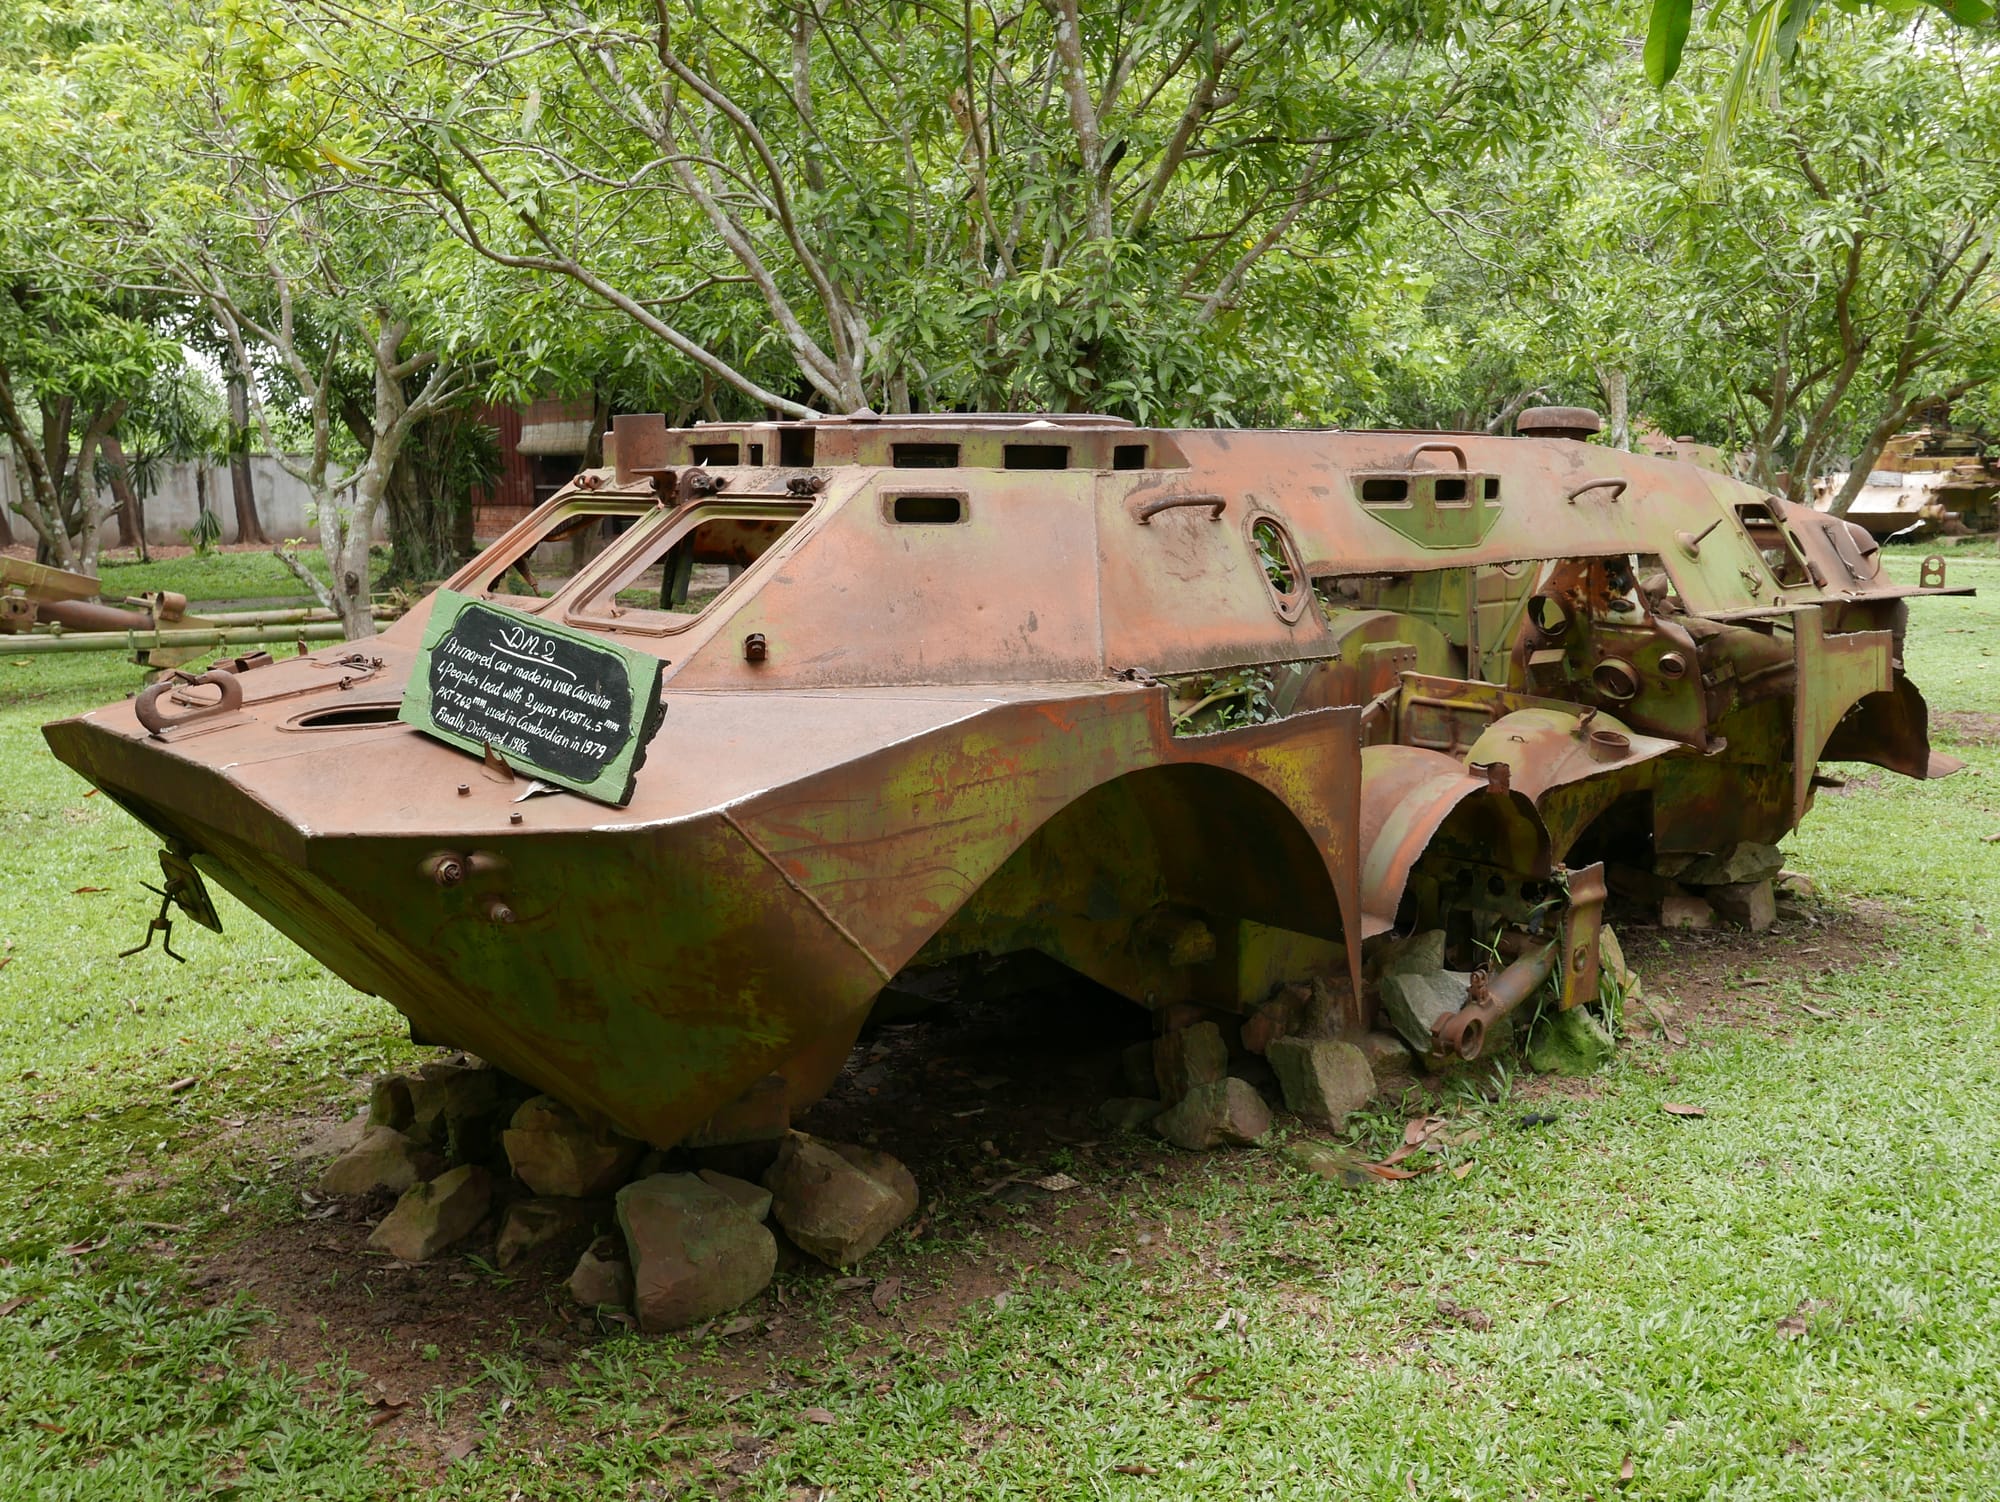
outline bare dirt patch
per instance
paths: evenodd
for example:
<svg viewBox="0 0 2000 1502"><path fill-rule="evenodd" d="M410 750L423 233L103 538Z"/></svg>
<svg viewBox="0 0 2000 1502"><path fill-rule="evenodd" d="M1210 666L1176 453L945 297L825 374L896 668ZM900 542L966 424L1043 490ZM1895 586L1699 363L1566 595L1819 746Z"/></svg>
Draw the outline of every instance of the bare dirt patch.
<svg viewBox="0 0 2000 1502"><path fill-rule="evenodd" d="M1803 1012L1792 986L1803 992L1807 1005L1834 1004L1815 984L1878 960L1888 949L1889 910L1880 903L1853 901L1836 910L1808 902L1780 901L1778 920L1769 932L1757 936L1740 930L1666 931L1634 915L1613 913L1610 918L1625 946L1628 961L1643 979L1642 996L1663 1003L1680 1029L1695 1023L1717 1027L1749 1027L1781 1035L1810 1012ZM1642 1030L1658 1021L1646 1005L1628 1008L1628 1024ZM1659 950L1661 937L1670 945L1669 953Z"/></svg>
<svg viewBox="0 0 2000 1502"><path fill-rule="evenodd" d="M1928 718L1932 743L1977 747L2000 746L2000 714L1981 712L1933 710Z"/></svg>
<svg viewBox="0 0 2000 1502"><path fill-rule="evenodd" d="M1122 1093L1120 1050L1150 1033L1140 1010L1079 982L961 1004L864 1034L835 1090L799 1124L816 1134L878 1146L907 1162L925 1191L917 1218L850 1276L786 1249L770 1292L742 1311L676 1341L686 1375L722 1392L750 1392L830 1361L826 1329L841 1331L842 1359L865 1371L893 1362L895 1348L926 1345L975 1305L1006 1298L1035 1279L1068 1280L1062 1265L1072 1253L1116 1247L1138 1264L1174 1255L1172 1227L1145 1218L1141 1181L1163 1190L1215 1172L1215 1156L1180 1153L1150 1137L1111 1135L1093 1121L1099 1102ZM441 1465L482 1427L477 1404L461 1404L443 1432L424 1416L425 1395L481 1381L491 1360L515 1360L543 1386L570 1381L569 1367L624 1327L572 1304L563 1281L592 1232L584 1228L499 1277L474 1259L491 1259L495 1220L456 1251L423 1266L397 1264L364 1244L389 1202L326 1202L311 1196L319 1161L305 1156L283 1176L301 1194L296 1217L254 1226L190 1266L203 1299L248 1298L272 1317L252 1349L305 1374L332 1358L363 1374L384 1403L383 1442L411 1439L410 1463ZM1836 911L1789 901L1769 934L1663 932L1629 913L1612 917L1656 1010L1632 1006L1626 1025L1670 1050L1691 1045L1687 1034L1746 1027L1783 1036L1816 1003L1816 983L1881 956L1888 914L1867 903ZM1594 1095L1595 1080L1523 1079L1523 1102ZM337 1142L342 1124L332 1117L317 1125L287 1118L285 1135ZM1395 1080L1408 1111L1421 1115L1439 1082ZM1241 1154L1231 1172L1275 1178L1284 1172L1271 1155Z"/></svg>

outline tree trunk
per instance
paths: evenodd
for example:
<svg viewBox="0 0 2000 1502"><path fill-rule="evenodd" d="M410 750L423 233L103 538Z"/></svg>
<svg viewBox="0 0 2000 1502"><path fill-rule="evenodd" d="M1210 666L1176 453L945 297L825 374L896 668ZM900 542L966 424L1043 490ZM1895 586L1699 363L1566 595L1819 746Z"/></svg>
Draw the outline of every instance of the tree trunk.
<svg viewBox="0 0 2000 1502"><path fill-rule="evenodd" d="M425 505L422 485L406 455L401 457L384 493L390 544L390 559L387 572L388 581L395 585L417 584L434 577L438 561L433 518L430 513L436 502Z"/></svg>
<svg viewBox="0 0 2000 1502"><path fill-rule="evenodd" d="M129 466L116 433L106 433L103 439L103 447L109 464L110 484L115 503L120 533L120 547L134 547L141 562L150 561L146 536L143 498L138 495L131 481Z"/></svg>
<svg viewBox="0 0 2000 1502"><path fill-rule="evenodd" d="M45 443L52 430L51 412L43 411L43 440L39 443L15 399L9 370L0 364L0 418L13 445L15 463L19 465L20 502L17 509L36 536L35 562L67 568L68 554L59 493L60 471L51 469Z"/></svg>
<svg viewBox="0 0 2000 1502"><path fill-rule="evenodd" d="M332 567L334 605L349 640L360 640L375 634L370 587L368 533L351 519L344 528L340 546L328 557Z"/></svg>
<svg viewBox="0 0 2000 1502"><path fill-rule="evenodd" d="M1900 400L1893 403L1872 428L1860 451L1855 455L1846 478L1829 507L1830 514L1844 518L1861 491L1888 441L1902 429L1914 404L1907 400Z"/></svg>
<svg viewBox="0 0 2000 1502"><path fill-rule="evenodd" d="M65 526L73 540L74 569L94 577L98 573L99 532L108 513L95 482L95 464L100 445L124 415L128 402L120 398L103 410L92 414L86 423L63 487Z"/></svg>
<svg viewBox="0 0 2000 1502"><path fill-rule="evenodd" d="M113 512L118 528L118 547L143 551L131 487L117 451L116 440L108 434L104 446L108 463L109 477L108 483L114 499Z"/></svg>
<svg viewBox="0 0 2000 1502"><path fill-rule="evenodd" d="M464 496L452 514L451 537L454 560L461 562L472 557L477 549L475 534L475 523L476 497L481 492L475 491Z"/></svg>
<svg viewBox="0 0 2000 1502"><path fill-rule="evenodd" d="M1623 368L1600 368L1598 374L1606 399L1609 430L1608 439L1609 446L1620 451L1628 451L1631 447L1629 420L1629 373Z"/></svg>
<svg viewBox="0 0 2000 1502"><path fill-rule="evenodd" d="M230 432L229 461L238 543L263 543L268 540L262 530L256 506L248 445L250 440L247 388L240 372L232 372L228 385Z"/></svg>

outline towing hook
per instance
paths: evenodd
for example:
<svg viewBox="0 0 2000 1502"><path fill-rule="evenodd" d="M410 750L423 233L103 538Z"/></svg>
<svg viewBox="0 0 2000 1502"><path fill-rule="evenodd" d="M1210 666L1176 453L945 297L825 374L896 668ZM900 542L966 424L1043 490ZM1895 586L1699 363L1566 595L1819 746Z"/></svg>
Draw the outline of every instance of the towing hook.
<svg viewBox="0 0 2000 1502"><path fill-rule="evenodd" d="M1519 1008L1541 985L1553 971L1561 946L1553 939L1525 953L1489 979L1484 971L1474 973L1468 1005L1438 1021L1433 1032L1440 1048L1454 1052L1469 1062L1480 1057L1490 1027Z"/></svg>

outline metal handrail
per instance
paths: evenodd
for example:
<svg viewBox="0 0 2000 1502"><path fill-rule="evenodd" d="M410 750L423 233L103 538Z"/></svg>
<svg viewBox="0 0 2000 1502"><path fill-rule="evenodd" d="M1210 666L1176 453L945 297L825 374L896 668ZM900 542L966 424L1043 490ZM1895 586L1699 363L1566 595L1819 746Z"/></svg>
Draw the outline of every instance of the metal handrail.
<svg viewBox="0 0 2000 1502"><path fill-rule="evenodd" d="M1135 517L1139 525L1147 525L1152 517L1169 510L1197 506L1212 507L1211 521L1220 521L1227 504L1226 498L1215 494L1197 493L1171 496L1147 503L1136 510Z"/></svg>
<svg viewBox="0 0 2000 1502"><path fill-rule="evenodd" d="M1572 504L1581 496L1593 490L1612 487L1613 493L1610 499L1616 501L1628 487L1628 480L1617 477L1602 477L1585 482L1568 493L1567 500Z"/></svg>

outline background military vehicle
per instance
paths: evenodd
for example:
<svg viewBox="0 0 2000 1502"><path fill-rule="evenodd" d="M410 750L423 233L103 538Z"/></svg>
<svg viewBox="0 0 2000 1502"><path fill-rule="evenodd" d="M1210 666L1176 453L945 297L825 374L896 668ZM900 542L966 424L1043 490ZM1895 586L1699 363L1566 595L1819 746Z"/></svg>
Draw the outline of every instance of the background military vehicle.
<svg viewBox="0 0 2000 1502"><path fill-rule="evenodd" d="M1975 435L1928 427L1890 439L1845 516L1880 540L1902 532L1909 535L1987 533L1999 529L2000 461L1990 457L1991 444ZM1850 477L1846 471L1823 476L1814 484L1814 507L1829 510Z"/></svg>

